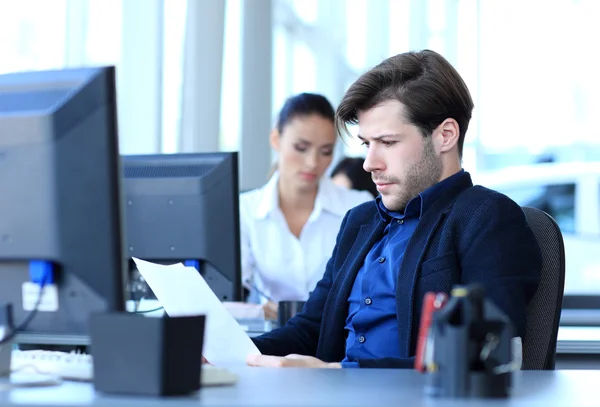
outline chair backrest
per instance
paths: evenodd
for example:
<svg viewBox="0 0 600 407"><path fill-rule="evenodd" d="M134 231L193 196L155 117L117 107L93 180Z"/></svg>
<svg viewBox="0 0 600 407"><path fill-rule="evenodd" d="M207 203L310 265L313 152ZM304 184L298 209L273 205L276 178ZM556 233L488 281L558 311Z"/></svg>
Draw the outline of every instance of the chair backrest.
<svg viewBox="0 0 600 407"><path fill-rule="evenodd" d="M564 290L565 270L565 252L562 234L558 225L552 217L540 209L528 207L522 207L528 222L534 233L539 245L542 256L542 267L539 287L527 309L526 332L523 344L523 369L534 370L554 370L555 362L557 339Z"/></svg>

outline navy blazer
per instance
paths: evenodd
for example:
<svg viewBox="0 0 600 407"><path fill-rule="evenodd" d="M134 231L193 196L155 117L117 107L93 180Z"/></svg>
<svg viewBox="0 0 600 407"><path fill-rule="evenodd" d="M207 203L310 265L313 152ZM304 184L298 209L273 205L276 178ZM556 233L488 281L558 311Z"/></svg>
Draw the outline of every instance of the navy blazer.
<svg viewBox="0 0 600 407"><path fill-rule="evenodd" d="M409 368L413 366L423 297L428 291L449 293L454 285L478 283L483 285L489 298L511 319L517 335L524 339L527 304L537 290L542 262L539 246L520 206L504 195L480 186L473 186L470 176L466 171L451 188L442 193L423 215L408 244L398 275L396 287L396 309L401 359L391 358L358 360L359 367L402 367ZM292 353L314 356L326 362L339 362L345 358L346 333L344 328L349 306L348 300L356 275L370 249L381 237L386 224L379 215L374 200L354 208L347 213L341 225L336 244L323 276L308 300L303 311L288 321L285 326L252 339L262 354L284 356Z"/></svg>

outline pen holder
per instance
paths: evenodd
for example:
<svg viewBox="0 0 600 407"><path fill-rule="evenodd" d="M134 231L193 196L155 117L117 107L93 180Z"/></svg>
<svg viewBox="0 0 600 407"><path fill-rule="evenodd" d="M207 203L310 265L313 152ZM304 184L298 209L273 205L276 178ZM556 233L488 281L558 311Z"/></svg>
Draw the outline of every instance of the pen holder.
<svg viewBox="0 0 600 407"><path fill-rule="evenodd" d="M90 320L91 350L94 362L94 386L97 392L154 396L164 396L183 395L200 389L203 340L204 336L205 316L167 317L156 318L126 313L105 313L92 315Z"/></svg>
<svg viewBox="0 0 600 407"><path fill-rule="evenodd" d="M460 287L453 290L452 296L444 308L434 313L432 325L433 349L433 362L429 368L429 384L426 391L432 396L452 398L508 398L511 385L512 354L511 350L512 336L512 326L506 317L490 302L484 298L483 289L477 285L466 288Z"/></svg>

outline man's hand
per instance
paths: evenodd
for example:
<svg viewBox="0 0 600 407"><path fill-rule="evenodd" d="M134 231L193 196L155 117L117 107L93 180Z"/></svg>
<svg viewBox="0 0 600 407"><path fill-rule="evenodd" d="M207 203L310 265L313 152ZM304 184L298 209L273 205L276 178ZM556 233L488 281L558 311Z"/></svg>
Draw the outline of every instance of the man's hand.
<svg viewBox="0 0 600 407"><path fill-rule="evenodd" d="M265 318L265 319L270 320L277 320L278 314L278 304L273 302L269 301L262 306Z"/></svg>
<svg viewBox="0 0 600 407"><path fill-rule="evenodd" d="M261 367L292 367L315 368L341 368L341 363L330 363L324 362L314 357L295 354L291 354L283 357L264 355L250 355L247 360L247 364L250 366Z"/></svg>

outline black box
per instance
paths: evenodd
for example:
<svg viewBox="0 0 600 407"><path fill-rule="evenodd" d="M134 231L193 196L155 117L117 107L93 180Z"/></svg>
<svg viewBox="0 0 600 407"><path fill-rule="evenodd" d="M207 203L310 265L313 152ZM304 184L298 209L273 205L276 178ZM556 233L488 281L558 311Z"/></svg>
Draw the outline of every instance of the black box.
<svg viewBox="0 0 600 407"><path fill-rule="evenodd" d="M205 319L204 315L184 317L166 317L158 318L126 313L105 313L92 315L90 320L91 342L91 351L94 363L94 387L98 392L158 396L183 395L200 389L202 356Z"/></svg>

